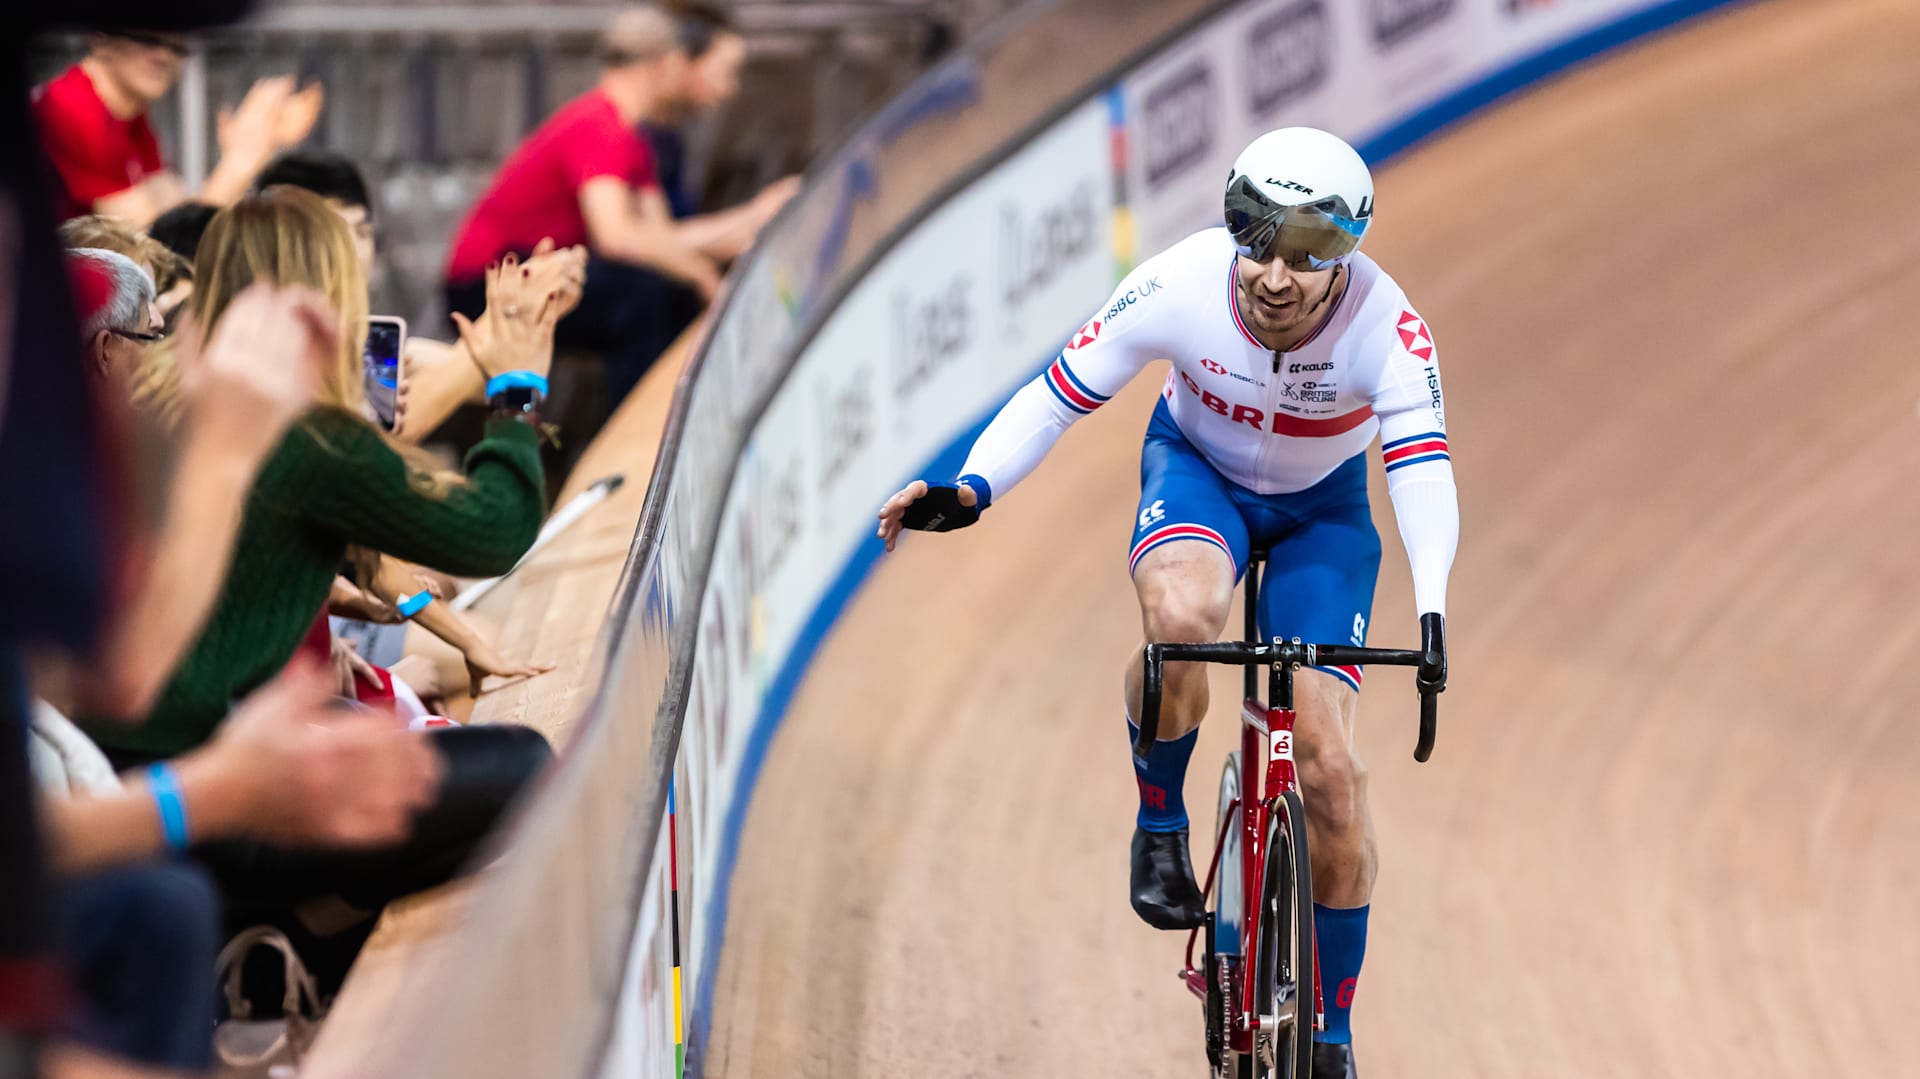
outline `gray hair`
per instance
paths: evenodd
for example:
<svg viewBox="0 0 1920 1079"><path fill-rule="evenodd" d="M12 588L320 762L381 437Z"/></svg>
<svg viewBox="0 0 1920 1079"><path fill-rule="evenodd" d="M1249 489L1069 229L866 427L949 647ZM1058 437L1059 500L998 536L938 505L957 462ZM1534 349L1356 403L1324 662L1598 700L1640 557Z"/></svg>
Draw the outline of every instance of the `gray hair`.
<svg viewBox="0 0 1920 1079"><path fill-rule="evenodd" d="M107 275L113 286L109 302L99 310L88 314L83 323L81 341L90 341L101 331L147 332L151 326L151 308L156 296L155 282L146 269L125 255L99 248L73 248L66 252L68 257L78 261L91 263Z"/></svg>

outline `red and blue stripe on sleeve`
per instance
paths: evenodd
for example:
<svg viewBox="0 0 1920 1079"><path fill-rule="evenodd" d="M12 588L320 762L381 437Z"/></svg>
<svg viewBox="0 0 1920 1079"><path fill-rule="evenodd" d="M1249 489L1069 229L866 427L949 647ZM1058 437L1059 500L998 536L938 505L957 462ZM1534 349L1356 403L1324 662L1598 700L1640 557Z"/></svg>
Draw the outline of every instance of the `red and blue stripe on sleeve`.
<svg viewBox="0 0 1920 1079"><path fill-rule="evenodd" d="M1435 461L1450 461L1445 432L1429 432L1399 439L1383 444L1383 455L1386 471L1390 473L1403 467Z"/></svg>
<svg viewBox="0 0 1920 1079"><path fill-rule="evenodd" d="M1072 373L1062 355L1054 361L1045 372L1043 376L1048 387L1064 405L1078 414L1087 415L1108 401L1111 395L1102 395L1092 391Z"/></svg>

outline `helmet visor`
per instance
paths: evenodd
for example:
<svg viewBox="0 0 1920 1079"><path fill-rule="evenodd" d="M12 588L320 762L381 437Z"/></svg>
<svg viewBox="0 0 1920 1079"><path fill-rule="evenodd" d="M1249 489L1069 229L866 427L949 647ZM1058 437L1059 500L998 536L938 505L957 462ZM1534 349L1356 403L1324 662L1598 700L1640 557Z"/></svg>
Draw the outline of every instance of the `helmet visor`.
<svg viewBox="0 0 1920 1079"><path fill-rule="evenodd" d="M1225 221L1241 255L1263 263L1279 257L1291 270L1306 271L1329 269L1357 250L1370 219L1353 214L1343 197L1333 196L1305 204L1287 205L1272 200L1248 176L1237 176L1229 186L1225 199Z"/></svg>

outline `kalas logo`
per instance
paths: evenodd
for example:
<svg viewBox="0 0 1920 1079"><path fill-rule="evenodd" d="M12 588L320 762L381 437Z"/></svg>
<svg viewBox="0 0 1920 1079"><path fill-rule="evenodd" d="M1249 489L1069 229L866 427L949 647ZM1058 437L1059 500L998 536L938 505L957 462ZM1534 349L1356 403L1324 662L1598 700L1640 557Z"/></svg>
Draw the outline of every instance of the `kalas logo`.
<svg viewBox="0 0 1920 1079"><path fill-rule="evenodd" d="M1227 370L1224 364L1210 358L1203 358L1201 361L1202 366L1208 371L1218 375L1225 375Z"/></svg>
<svg viewBox="0 0 1920 1079"><path fill-rule="evenodd" d="M1305 0L1288 6L1251 25L1246 38L1246 49L1249 102L1255 115L1266 115L1326 82L1332 38L1324 0Z"/></svg>
<svg viewBox="0 0 1920 1079"><path fill-rule="evenodd" d="M1213 146L1215 117L1212 70L1205 60L1197 60L1146 93L1142 103L1142 154L1147 185L1155 187L1204 157Z"/></svg>
<svg viewBox="0 0 1920 1079"><path fill-rule="evenodd" d="M1304 372L1315 372L1331 370L1334 366L1333 361L1329 360L1316 364L1290 363L1287 367L1287 373L1296 374Z"/></svg>
<svg viewBox="0 0 1920 1079"><path fill-rule="evenodd" d="M1371 21L1374 40L1381 49L1391 47L1440 22L1455 9L1458 0L1371 0Z"/></svg>

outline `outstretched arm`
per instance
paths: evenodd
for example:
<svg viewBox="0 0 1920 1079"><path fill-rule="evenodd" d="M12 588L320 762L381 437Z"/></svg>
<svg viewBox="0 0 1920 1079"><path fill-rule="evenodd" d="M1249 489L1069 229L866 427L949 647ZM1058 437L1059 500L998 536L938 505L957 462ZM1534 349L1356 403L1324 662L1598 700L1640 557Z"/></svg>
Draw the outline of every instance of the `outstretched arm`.
<svg viewBox="0 0 1920 1079"><path fill-rule="evenodd" d="M1068 427L1109 400L1159 352L1152 343L1154 334L1139 332L1149 324L1143 312L1134 311L1123 324L1112 326L1098 313L1075 332L1065 348L1043 372L1015 393L976 440L956 482L958 508L976 514L1031 473ZM889 499L880 512L878 534L891 551L912 506L931 490L925 482L916 481ZM1157 273L1152 261L1134 270L1100 311L1117 311L1138 282ZM959 523L972 523L970 515Z"/></svg>
<svg viewBox="0 0 1920 1079"><path fill-rule="evenodd" d="M1448 578L1457 547L1459 520L1456 489L1448 444L1436 352L1423 321L1409 311L1400 317L1408 330L1383 343L1388 352L1373 399L1373 408L1380 421L1384 463L1397 523L1409 558L1418 612L1444 614Z"/></svg>

